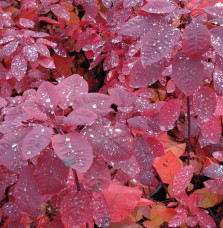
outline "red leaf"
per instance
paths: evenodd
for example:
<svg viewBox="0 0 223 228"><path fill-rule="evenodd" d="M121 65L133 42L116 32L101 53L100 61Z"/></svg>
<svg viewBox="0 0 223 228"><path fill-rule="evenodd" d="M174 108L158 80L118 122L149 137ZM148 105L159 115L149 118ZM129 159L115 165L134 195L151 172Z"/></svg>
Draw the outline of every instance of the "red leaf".
<svg viewBox="0 0 223 228"><path fill-rule="evenodd" d="M63 224L67 227L81 227L85 225L91 217L92 215L92 198L90 194L84 191L80 191L76 192L74 191L64 197L60 205L60 212Z"/></svg>
<svg viewBox="0 0 223 228"><path fill-rule="evenodd" d="M148 144L153 151L154 157L160 157L164 155L164 148L160 141L156 140L158 139L152 138L148 138L146 139Z"/></svg>
<svg viewBox="0 0 223 228"><path fill-rule="evenodd" d="M190 165L188 166L186 166L180 169L175 176L173 182L173 191L174 195L178 195L182 192L183 192L190 182L193 175L194 170L194 166Z"/></svg>
<svg viewBox="0 0 223 228"><path fill-rule="evenodd" d="M88 91L88 85L86 81L79 75L77 74L73 74L60 82L57 86L57 89L60 97L60 101L59 104L61 108L65 109L69 106L73 105L73 102L76 96L80 94L87 93Z"/></svg>
<svg viewBox="0 0 223 228"><path fill-rule="evenodd" d="M160 127L162 131L166 131L170 130L174 128L174 125L180 114L181 105L179 99L172 99L168 101L161 107L159 114Z"/></svg>
<svg viewBox="0 0 223 228"><path fill-rule="evenodd" d="M163 60L161 60L152 64L151 66L145 66L147 67L143 68L140 58L134 65L131 71L130 76L130 86L135 88L144 87L145 87L152 84L159 79L164 68L164 65Z"/></svg>
<svg viewBox="0 0 223 228"><path fill-rule="evenodd" d="M218 96L223 96L223 72L219 70L215 70L213 78L214 85L215 91Z"/></svg>
<svg viewBox="0 0 223 228"><path fill-rule="evenodd" d="M209 49L210 45L210 33L206 26L203 25L194 21L188 25L184 31L184 32L182 36L182 47L184 52L188 57L193 58L198 58L200 57Z"/></svg>
<svg viewBox="0 0 223 228"><path fill-rule="evenodd" d="M163 24L161 27L157 26L147 33L145 37L142 40L141 57L142 65L145 67L154 63L160 60L165 56L170 53L172 49L175 45L180 37L181 34L179 30L169 25L167 25Z"/></svg>
<svg viewBox="0 0 223 228"><path fill-rule="evenodd" d="M27 160L32 158L38 155L41 151L47 147L50 142L51 138L51 137L53 133L52 129L41 125L36 125L32 130L27 133L23 140L22 147L22 153L23 157Z"/></svg>
<svg viewBox="0 0 223 228"><path fill-rule="evenodd" d="M184 210L173 217L168 224L169 227L179 227L182 223L186 221L188 217L187 218L187 214L185 210L184 208Z"/></svg>
<svg viewBox="0 0 223 228"><path fill-rule="evenodd" d="M26 72L27 68L27 62L24 57L20 54L16 55L15 55L12 60L11 65L11 69L12 73L16 78L19 82L22 79Z"/></svg>
<svg viewBox="0 0 223 228"><path fill-rule="evenodd" d="M64 188L66 185L67 180L69 172L69 168L65 166L64 165L60 159L56 156L52 150L45 150L43 154L42 155L38 157L38 161L35 168L33 175L36 184L41 194L52 194L57 192Z"/></svg>
<svg viewBox="0 0 223 228"><path fill-rule="evenodd" d="M26 45L23 49L23 54L27 61L31 62L35 62L38 58L38 54L36 49L35 46Z"/></svg>
<svg viewBox="0 0 223 228"><path fill-rule="evenodd" d="M133 152L137 161L141 168L146 169L150 168L152 166L154 159L153 151L152 150L149 146L145 138L145 137L138 135L134 138L133 143Z"/></svg>
<svg viewBox="0 0 223 228"><path fill-rule="evenodd" d="M72 132L65 135L61 135L57 134L52 137L52 145L55 152L65 165L83 173L84 173L88 170L92 163L93 159L92 149L89 143L88 142L80 133L76 132Z"/></svg>
<svg viewBox="0 0 223 228"><path fill-rule="evenodd" d="M216 106L216 96L213 90L207 87L201 87L193 96L193 106L196 112L201 119L205 122L209 121L211 119L215 112Z"/></svg>
<svg viewBox="0 0 223 228"><path fill-rule="evenodd" d="M141 190L135 187L129 187L111 183L108 189L102 192L106 200L107 201L111 216L111 222L119 222L126 218L127 216L131 214L134 209L137 205L140 200L141 196Z"/></svg>
<svg viewBox="0 0 223 228"><path fill-rule="evenodd" d="M49 82L45 81L40 85L36 93L36 97L40 104L43 108L48 109L55 109L59 102L59 98L58 93L55 86Z"/></svg>
<svg viewBox="0 0 223 228"><path fill-rule="evenodd" d="M185 56L182 51L180 51L174 56L173 65L173 70L172 68L173 73L172 76L178 88L184 93L188 96L195 92L195 91L199 86L200 85L203 78L203 71L204 67L202 63L201 64L201 59L191 59Z"/></svg>
<svg viewBox="0 0 223 228"><path fill-rule="evenodd" d="M4 46L3 49L2 49L5 56L9 56L16 51L17 47L18 47L19 43L18 41L13 41L9 43Z"/></svg>
<svg viewBox="0 0 223 228"><path fill-rule="evenodd" d="M39 192L32 176L33 172L29 166L27 166L22 169L18 182L17 182L13 192L13 195L15 199L15 201L19 208L25 212L30 213L34 210L40 207L40 206L43 202L43 197Z"/></svg>
<svg viewBox="0 0 223 228"><path fill-rule="evenodd" d="M204 169L204 175L205 175L211 178L216 179L223 179L223 166L218 164L213 164L209 166Z"/></svg>
<svg viewBox="0 0 223 228"><path fill-rule="evenodd" d="M150 0L146 1L149 2L140 9L149 13L160 14L165 14L170 13L175 10L176 6L177 5L175 5L171 2L170 2L167 0Z"/></svg>
<svg viewBox="0 0 223 228"><path fill-rule="evenodd" d="M38 61L40 65L46 68L53 69L55 69L56 68L54 62L53 58L51 57L42 56L40 57L39 57Z"/></svg>
<svg viewBox="0 0 223 228"><path fill-rule="evenodd" d="M91 143L94 153L104 156L108 161L121 161L126 160L131 157L132 153L131 136L129 132L118 127L114 126L104 126L98 123L95 123L83 129L83 133L90 143Z"/></svg>
<svg viewBox="0 0 223 228"><path fill-rule="evenodd" d="M48 17L40 17L39 16L38 21L42 21L46 22L50 24L52 24L56 26L61 26L61 23Z"/></svg>
<svg viewBox="0 0 223 228"><path fill-rule="evenodd" d="M110 172L107 166L107 165L102 162L95 160L94 161L88 171L84 174L84 178L82 183L85 189L89 191L99 192L104 190L107 189L111 181L111 177Z"/></svg>
<svg viewBox="0 0 223 228"><path fill-rule="evenodd" d="M106 201L105 197L101 194L99 195L95 195L93 199L93 217L95 222L98 227L109 227L110 223L111 217L107 202Z"/></svg>

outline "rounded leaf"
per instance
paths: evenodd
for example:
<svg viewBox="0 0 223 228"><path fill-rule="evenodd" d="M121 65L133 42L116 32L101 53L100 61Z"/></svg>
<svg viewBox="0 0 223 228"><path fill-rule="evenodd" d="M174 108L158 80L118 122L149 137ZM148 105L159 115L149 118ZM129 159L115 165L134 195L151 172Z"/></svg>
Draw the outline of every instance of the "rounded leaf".
<svg viewBox="0 0 223 228"><path fill-rule="evenodd" d="M144 5L144 6L140 9L149 13L160 14L165 14L170 13L174 11L176 7L176 5L172 4L174 3L167 0L149 0L147 1L148 3Z"/></svg>
<svg viewBox="0 0 223 228"><path fill-rule="evenodd" d="M88 170L91 165L93 160L93 156L92 149L90 145L86 139L85 140L84 136L77 132L73 132L65 135L54 135L52 138L52 145L54 150L58 157L62 160L65 165L74 169L75 169L80 172L84 173Z"/></svg>

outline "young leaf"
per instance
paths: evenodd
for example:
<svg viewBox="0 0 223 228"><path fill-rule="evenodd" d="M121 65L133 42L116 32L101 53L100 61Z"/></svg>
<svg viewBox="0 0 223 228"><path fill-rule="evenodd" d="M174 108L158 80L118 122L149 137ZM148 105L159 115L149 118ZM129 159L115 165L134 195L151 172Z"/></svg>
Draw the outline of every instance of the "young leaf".
<svg viewBox="0 0 223 228"><path fill-rule="evenodd" d="M111 222L119 222L126 218L127 216L131 214L134 209L137 205L141 197L141 190L135 187L129 187L111 183L108 189L102 192L107 202L110 211L111 217Z"/></svg>
<svg viewBox="0 0 223 228"><path fill-rule="evenodd" d="M76 170L81 172L84 173L88 170L92 163L93 159L92 149L90 145L86 139L80 133L76 132L72 132L65 135L61 135L57 134L52 137L52 145L55 152L65 165Z"/></svg>
<svg viewBox="0 0 223 228"><path fill-rule="evenodd" d="M91 217L92 215L92 197L88 192L82 191L74 191L64 197L60 205L60 213L62 220L63 224L67 227L81 227L85 225Z"/></svg>
<svg viewBox="0 0 223 228"><path fill-rule="evenodd" d="M38 155L41 151L47 147L50 142L53 132L51 128L45 127L41 125L36 125L32 130L27 133L23 140L22 145L22 153L23 157L27 160L32 158Z"/></svg>
<svg viewBox="0 0 223 228"><path fill-rule="evenodd" d="M191 59L185 56L183 52L181 51L180 51L174 56L172 72L173 70L172 76L177 86L185 95L190 96L199 86L200 85L203 78L203 71L204 67L202 63L201 64L201 59Z"/></svg>
<svg viewBox="0 0 223 228"><path fill-rule="evenodd" d="M174 195L178 195L183 192L190 182L193 175L194 170L194 166L190 165L188 166L186 166L180 169L175 176L173 182L173 191Z"/></svg>
<svg viewBox="0 0 223 228"><path fill-rule="evenodd" d="M210 45L210 33L206 26L205 26L200 23L194 21L188 25L184 31L182 37L182 47L185 54L187 56L191 58L199 58L209 49Z"/></svg>
<svg viewBox="0 0 223 228"><path fill-rule="evenodd" d="M175 45L180 37L181 34L179 30L169 25L164 25L160 26L162 27L157 26L147 33L145 37L142 39L141 58L142 63L143 67L145 67L154 63L160 60L165 56L170 53L172 49Z"/></svg>
<svg viewBox="0 0 223 228"><path fill-rule="evenodd" d="M46 149L43 154L38 157L38 161L34 170L33 175L36 184L41 194L52 194L58 192L66 186L66 184L69 172L69 168L64 165L60 159L56 156L52 150Z"/></svg>

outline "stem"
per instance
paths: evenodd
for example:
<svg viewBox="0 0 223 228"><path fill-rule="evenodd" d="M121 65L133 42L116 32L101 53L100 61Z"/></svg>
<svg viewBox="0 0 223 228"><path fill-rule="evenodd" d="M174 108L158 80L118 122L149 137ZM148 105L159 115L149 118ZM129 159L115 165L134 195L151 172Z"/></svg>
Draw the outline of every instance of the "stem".
<svg viewBox="0 0 223 228"><path fill-rule="evenodd" d="M76 170L73 170L74 175L75 179L76 187L77 185L77 191L81 191L80 183L78 178Z"/></svg>
<svg viewBox="0 0 223 228"><path fill-rule="evenodd" d="M187 165L189 165L191 159L190 155L191 145L190 141L191 137L191 126L190 111L190 99L188 95L187 100L187 107L188 123L188 135L187 150Z"/></svg>
<svg viewBox="0 0 223 228"><path fill-rule="evenodd" d="M170 198L171 199L173 199L168 190L161 178L159 174L153 165L152 167L155 172L155 173L163 187L167 194Z"/></svg>

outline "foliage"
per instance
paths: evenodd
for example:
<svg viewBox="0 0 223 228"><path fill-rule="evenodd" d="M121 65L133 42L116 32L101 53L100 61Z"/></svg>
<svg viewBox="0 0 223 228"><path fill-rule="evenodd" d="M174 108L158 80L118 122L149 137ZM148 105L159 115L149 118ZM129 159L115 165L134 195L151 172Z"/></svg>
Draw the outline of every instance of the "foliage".
<svg viewBox="0 0 223 228"><path fill-rule="evenodd" d="M223 0L99 0L6 0L0 2L0 87L0 107L1 111L0 136L0 226L5 227L42 227L150 227L220 227L223 223L222 217L223 183L223 126L222 122L223 104Z"/></svg>

